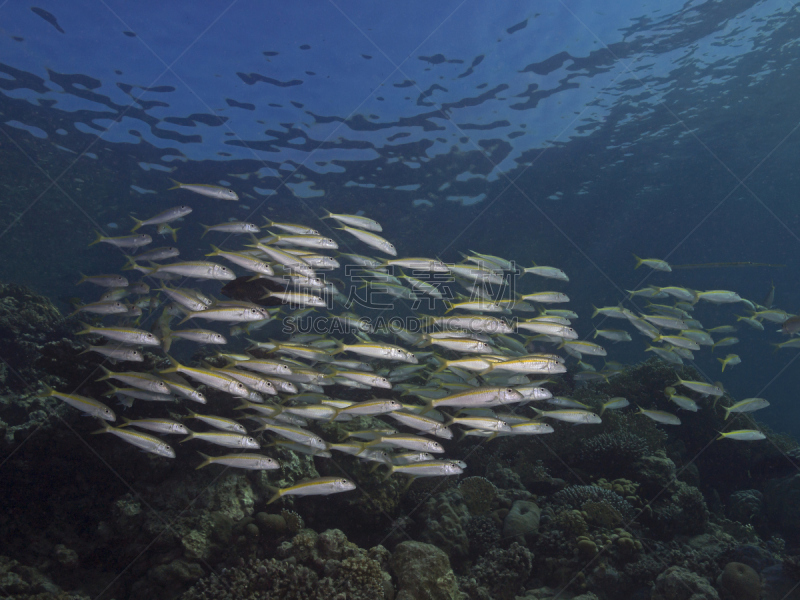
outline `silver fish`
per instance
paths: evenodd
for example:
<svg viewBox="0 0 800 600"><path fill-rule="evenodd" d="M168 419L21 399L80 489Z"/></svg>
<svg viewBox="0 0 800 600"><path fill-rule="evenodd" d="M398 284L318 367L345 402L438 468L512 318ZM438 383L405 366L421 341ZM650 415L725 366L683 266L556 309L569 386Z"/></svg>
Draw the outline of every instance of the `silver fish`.
<svg viewBox="0 0 800 600"><path fill-rule="evenodd" d="M199 184L185 184L171 179L174 185L168 190L179 189L184 189L198 194L207 197L219 200L234 201L239 201L238 195L231 189L213 185Z"/></svg>
<svg viewBox="0 0 800 600"><path fill-rule="evenodd" d="M116 417L113 411L108 407L102 403L94 399L74 394L68 394L56 391L55 389L45 385L46 393L40 395L43 397L55 397L91 416L93 416L108 421L115 421Z"/></svg>
<svg viewBox="0 0 800 600"><path fill-rule="evenodd" d="M186 216L192 212L192 208L184 205L182 206L174 207L166 210L151 218L144 220L139 220L132 216L131 217L137 224L130 230L134 232L143 226L152 225L156 225L170 222Z"/></svg>
<svg viewBox="0 0 800 600"><path fill-rule="evenodd" d="M99 232L95 232L97 236L96 239L88 246L92 246L99 243L105 243L122 248L138 248L152 243L152 236L144 234L139 234L124 236L112 237L104 236Z"/></svg>
<svg viewBox="0 0 800 600"><path fill-rule="evenodd" d="M322 477L305 481L287 488L276 489L274 494L266 504L270 504L274 502L285 495L296 495L300 496L317 495L328 495L352 490L356 488L355 484L351 481L340 477Z"/></svg>
<svg viewBox="0 0 800 600"><path fill-rule="evenodd" d="M175 458L175 453L172 447L167 443L156 437L136 431L120 428L116 428L106 425L101 429L92 433L94 434L105 433L110 433L131 444L147 452L169 458Z"/></svg>
<svg viewBox="0 0 800 600"><path fill-rule="evenodd" d="M272 470L279 469L281 465L278 461L272 458L257 454L252 454L246 453L225 455L217 457L213 457L200 452L201 456L206 460L195 469L200 469L211 464L220 464L231 467L252 470Z"/></svg>
<svg viewBox="0 0 800 600"><path fill-rule="evenodd" d="M162 343L156 336L149 332L142 330L131 328L103 327L95 327L82 323L86 328L76 334L78 335L97 334L112 340L133 345L158 346Z"/></svg>

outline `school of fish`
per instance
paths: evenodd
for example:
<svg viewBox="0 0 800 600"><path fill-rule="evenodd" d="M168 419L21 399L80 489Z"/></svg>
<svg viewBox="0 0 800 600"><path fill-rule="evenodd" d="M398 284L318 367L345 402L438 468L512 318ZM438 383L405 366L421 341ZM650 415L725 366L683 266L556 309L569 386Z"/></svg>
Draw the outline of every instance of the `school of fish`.
<svg viewBox="0 0 800 600"><path fill-rule="evenodd" d="M365 254L338 252L338 243L306 225L268 221L265 225L236 221L204 226L201 237L217 235L216 244L233 242L234 249L211 244L207 255L183 262L176 247L147 248L154 238L140 229L177 237L171 223L188 218L193 208L184 204L136 222L129 236L98 237L93 243L121 248L129 258L124 270L141 273L139 282L120 274L83 275L81 281L104 290L97 299L77 306L75 313L96 321L78 332L97 340L85 350L103 355L115 370L102 366L109 393L134 413L134 402L183 403L184 421L167 418L121 419L101 400L47 388L43 392L103 422L97 433L108 433L144 451L171 459L177 455L164 436L177 435L204 443L200 468L215 464L244 469L279 470L279 460L257 452L266 447L260 434L270 434L271 445L323 458L339 451L386 467L386 477L398 473L413 477L460 475L467 465L440 457L446 450L438 440L451 440L457 427L461 435L487 438L553 433L551 421L599 425L603 412L631 406L626 398L610 398L597 414L588 406L570 398L553 396L545 385L568 369L558 349L579 361L575 381L604 382L621 371L619 363L607 362L599 372L583 358L608 356L605 347L580 337L572 325L577 313L552 307L570 301L564 292L546 290L503 299L509 278L533 274L539 281L570 282L567 274L555 267L534 265L520 270L508 259L472 252L456 265L425 257L398 258L395 246L381 236L382 225L364 216L327 213L324 218L337 224L349 243L360 244ZM735 324L706 329L691 315L697 304L741 304L747 314L737 316L737 322L762 331L765 323L777 324L789 337L779 348L800 348L800 318L772 307L774 289L762 305L749 301L732 291L649 286L629 292L629 298L648 299L647 314L637 314L621 305L596 308L593 316L604 320L591 334L614 343L629 342L636 331L653 341L646 351L677 367L706 345L712 350L737 344ZM700 411L698 401L678 392L685 389L715 400L705 408L711 410L725 393L721 383L679 380L663 391L679 411ZM235 281L238 275L250 284L264 281L263 297L278 300L278 307L221 298L207 291L210 285ZM182 365L168 353L178 341L219 347L225 367ZM356 489L354 482L342 477L323 477L276 490L270 503L286 495L324 495ZM352 310L360 289L404 308L405 318L367 319ZM372 429L353 431L340 443L323 439L309 427L312 422L349 421L358 416L375 417ZM221 392L232 400L228 417L194 412L207 402L201 386ZM143 362L142 349L164 352L171 366L154 373L115 365ZM174 187L217 200L239 200L235 191L217 186L175 183ZM245 337L251 345L243 352L224 352L228 339L220 332L200 327L208 321L230 326L230 337ZM770 405L764 398L748 398L723 407L725 414L753 412ZM294 332L285 340L260 338L260 330L271 323L294 324ZM681 425L677 414L638 407L638 413L663 425ZM753 442L766 436L756 429L721 432L719 438ZM372 390L374 397L359 401L336 399L336 391L344 389ZM636 265L671 273L665 260L636 258ZM719 358L722 372L742 362L738 355ZM603 327L609 318L631 325L633 331ZM552 344L553 352L531 352L531 345ZM306 321L326 326L309 332L298 325ZM437 316L421 313L420 303L433 310L444 307ZM345 275L333 280L323 276L333 271Z"/></svg>

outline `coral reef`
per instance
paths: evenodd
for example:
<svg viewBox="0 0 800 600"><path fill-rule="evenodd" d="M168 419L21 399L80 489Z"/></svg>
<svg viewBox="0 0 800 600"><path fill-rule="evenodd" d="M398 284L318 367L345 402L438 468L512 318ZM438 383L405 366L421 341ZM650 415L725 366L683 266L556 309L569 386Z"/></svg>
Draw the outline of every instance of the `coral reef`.
<svg viewBox="0 0 800 600"><path fill-rule="evenodd" d="M241 567L229 568L201 580L181 596L181 600L328 600L339 597L357 600L378 600L391 597L389 580L379 561L369 556L368 552L349 542L341 531L330 530L318 535L309 529L297 535L293 540L282 545L279 552L283 559L251 560Z"/></svg>
<svg viewBox="0 0 800 600"><path fill-rule="evenodd" d="M732 494L729 500L727 512L730 518L744 524L750 524L758 519L762 510L764 497L762 493L757 490L741 490Z"/></svg>
<svg viewBox="0 0 800 600"><path fill-rule="evenodd" d="M471 569L468 577L459 577L459 589L466 594L469 600L514 600L531 573L534 556L527 548L515 542L507 549L494 548L480 558Z"/></svg>
<svg viewBox="0 0 800 600"><path fill-rule="evenodd" d="M89 600L88 596L64 592L36 569L22 565L17 561L4 556L0 556L0 590L3 600Z"/></svg>
<svg viewBox="0 0 800 600"><path fill-rule="evenodd" d="M408 541L399 544L392 555L390 562L391 570L397 580L397 591L396 600L458 600L460 596L456 577L451 568L446 554L440 549L433 545L420 542Z"/></svg>
<svg viewBox="0 0 800 600"><path fill-rule="evenodd" d="M736 562L731 562L725 566L717 581L717 585L721 593L722 600L760 600L762 588L759 574L751 567L745 564Z"/></svg>
<svg viewBox="0 0 800 600"><path fill-rule="evenodd" d="M459 560L468 556L470 544L465 529L470 518L469 512L460 492L456 489L446 491L429 498L419 513L424 524L420 539L436 546L444 551L450 560Z"/></svg>
<svg viewBox="0 0 800 600"><path fill-rule="evenodd" d="M719 600L719 594L706 579L682 567L674 566L660 574L656 580L652 595L650 600Z"/></svg>
<svg viewBox="0 0 800 600"><path fill-rule="evenodd" d="M693 429L665 429L628 411L603 413L603 432L561 425L545 441L507 437L486 442L467 438L458 448L470 468L462 478L419 478L406 490L404 477L384 478L368 464L347 456L336 457L364 493L335 499L285 498L282 504L266 505L270 485L288 486L304 478L335 473L332 463L283 449L275 450L283 469L269 473L224 472L214 467L195 472L196 457L181 455L173 462L133 452L109 438L92 438L93 446L120 476L118 481L102 469L87 469L83 434L95 426L56 400L9 392L0 376L0 431L17 449L9 460L2 500L11 503L20 489L31 499L12 517L0 515L0 540L13 560L0 557L0 584L9 598L69 599L68 588L96 597L110 583L107 595L120 600L338 598L461 600L580 598L584 600L714 598L750 600L756 579L765 598L783 597L800 578L800 560L795 556L800 534L800 476L783 469L788 459L734 444L717 444L687 469L694 437L712 436L720 418L709 411ZM0 324L32 359L29 368L34 381L72 384L73 376L85 379L99 363L92 355L75 356L77 348L54 309L44 308L41 324L26 329L12 309L0 307ZM672 370L650 362L629 369L609 383L561 390L597 408L611 391L634 400L664 395L656 386L676 380ZM41 297L0 287L0 301L24 314L41 305ZM351 422L309 425L334 440L350 429L369 429L373 420L361 417ZM769 464L771 476L734 479L724 470L732 459L742 473ZM56 427L19 445L38 425L47 425L56 413L74 429ZM213 413L228 400L210 390L208 411ZM144 371L156 367L156 357L145 352ZM47 526L37 525L43 512L51 517ZM791 556L785 556L783 540L774 534L785 535ZM135 565L112 583L118 570ZM91 382L84 393L97 395Z"/></svg>
<svg viewBox="0 0 800 600"><path fill-rule="evenodd" d="M581 440L578 453L578 459L582 469L610 477L617 477L630 473L634 463L648 451L648 443L643 437L626 431L618 431L610 433L603 433Z"/></svg>
<svg viewBox="0 0 800 600"><path fill-rule="evenodd" d="M497 495L497 489L495 485L486 478L478 476L465 477L459 484L458 488L471 515L481 515L489 511Z"/></svg>
<svg viewBox="0 0 800 600"><path fill-rule="evenodd" d="M41 349L46 343L61 339L69 335L69 328L65 326L60 311L45 297L37 294L27 287L13 284L0 284L0 346L5 367L0 374L0 390L6 392L20 392L38 380L39 373L34 365L39 357Z"/></svg>
<svg viewBox="0 0 800 600"><path fill-rule="evenodd" d="M537 504L533 502L522 500L515 501L505 518L503 522L502 536L505 543L512 541L524 544L530 541L537 532L539 527L541 511Z"/></svg>
<svg viewBox="0 0 800 600"><path fill-rule="evenodd" d="M771 527L794 539L800 539L800 474L796 474L770 481L764 490L764 513Z"/></svg>
<svg viewBox="0 0 800 600"><path fill-rule="evenodd" d="M617 511L625 520L631 520L635 516L636 512L633 506L617 493L598 486L589 486L580 485L576 486L571 486L563 490L558 492L549 498L549 501L557 505L567 506L577 509L581 509L586 502L605 502Z"/></svg>
<svg viewBox="0 0 800 600"><path fill-rule="evenodd" d="M664 494L655 502L651 504L643 522L648 525L652 534L661 539L669 539L679 534L692 535L703 532L708 522L709 514L705 501L701 493L697 488L676 480L668 489L668 494Z"/></svg>
<svg viewBox="0 0 800 600"><path fill-rule="evenodd" d="M482 554L488 550L498 545L501 540L501 531L496 518L492 515L483 515L479 516L473 517L468 521L465 531L469 540L470 553L474 554Z"/></svg>

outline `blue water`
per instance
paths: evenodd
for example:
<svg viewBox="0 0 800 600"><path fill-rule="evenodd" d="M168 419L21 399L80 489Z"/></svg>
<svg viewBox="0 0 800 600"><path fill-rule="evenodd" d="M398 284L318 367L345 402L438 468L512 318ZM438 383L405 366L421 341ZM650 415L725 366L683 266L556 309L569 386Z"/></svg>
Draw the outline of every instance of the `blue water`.
<svg viewBox="0 0 800 600"><path fill-rule="evenodd" d="M253 1L172 3L74 0L0 3L0 184L0 281L25 284L52 298L66 312L80 273L115 272L124 258L119 251L87 246L96 231L119 236L133 224L128 215L145 218L185 201L195 209L178 242L184 255L200 257L199 223L268 219L305 223L363 253L322 217L325 211L364 214L380 222L401 256L436 256L453 263L468 249L564 269L572 282L549 286L570 295L580 337L589 339L600 319L590 319L592 307L619 304L642 311L647 302L625 292L647 285L676 285L699 290L728 289L759 303L775 283L775 306L793 314L800 309L800 211L796 210L800 13L787 2L623 2L600 6L595 2L496 3L472 1L380 3L342 2L290 3ZM763 333L740 326L737 346L698 352L694 366L711 381L721 381L734 398L766 397L772 405L756 417L776 430L800 437L798 350L773 351L773 344L787 339L766 321ZM651 357L643 337L618 321L605 321L601 327L629 329L635 341L608 346L610 359L631 365ZM217 202L169 189L171 180L229 186L239 193L239 203ZM666 259L674 266L710 263L765 263L772 266L727 265L661 273L634 268L633 255ZM708 328L734 322L745 306L699 304L695 316ZM721 373L716 357L739 353L743 363ZM549 287L527 276L519 285L527 291ZM172 245L167 237L153 245Z"/></svg>
<svg viewBox="0 0 800 600"><path fill-rule="evenodd" d="M579 333L589 335L591 305L615 305L647 275L647 283L732 290L760 302L774 280L776 305L792 313L799 308L797 280L798 213L793 208L797 11L782 3L626 3L605 12L588 3L548 3L527 9L474 2L405 3L400 7L367 10L358 3L319 3L313 7L239 1L163 7L160 3L8 3L2 7L2 130L5 161L0 280L24 283L55 298L72 297L76 272L118 269L117 256L84 248L94 229L119 235L106 224L125 221L128 212L144 218L188 198L166 192L168 177L233 186L243 198L239 205L192 200L199 223L265 214L276 220L314 222L323 210L365 212L382 223L401 254L434 255L453 261L466 249L558 266L570 273L572 307L581 314ZM792 349L772 355L769 344L783 340L768 323L767 332L743 331L736 350L744 361L721 380L736 397L767 395L774 406L761 417L773 426L797 433L794 391L798 382ZM713 268L664 274L633 271L632 252L681 264L745 261L786 265L779 268ZM704 307L707 327L728 322L735 310ZM625 363L642 358L642 340L612 352ZM696 363L713 380L719 379L718 364L704 351Z"/></svg>

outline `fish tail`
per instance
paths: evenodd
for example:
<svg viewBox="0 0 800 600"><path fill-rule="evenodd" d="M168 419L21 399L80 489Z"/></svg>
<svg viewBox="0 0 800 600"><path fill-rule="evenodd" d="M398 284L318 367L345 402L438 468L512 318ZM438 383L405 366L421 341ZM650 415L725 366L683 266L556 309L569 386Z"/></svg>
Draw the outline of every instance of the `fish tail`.
<svg viewBox="0 0 800 600"><path fill-rule="evenodd" d="M191 312L190 313L176 325L180 326L181 325L192 318L193 318L194 314L195 313Z"/></svg>
<svg viewBox="0 0 800 600"><path fill-rule="evenodd" d="M332 213L326 209L321 209L327 214L324 216L320 218L332 218Z"/></svg>
<svg viewBox="0 0 800 600"><path fill-rule="evenodd" d="M592 307L594 310L594 311L591 318L595 318L600 312L598 308L596 306L592 305Z"/></svg>
<svg viewBox="0 0 800 600"><path fill-rule="evenodd" d="M197 452L204 458L204 461L200 465L196 467L196 470L198 470L209 465L212 461L212 457L201 452Z"/></svg>
<svg viewBox="0 0 800 600"><path fill-rule="evenodd" d="M122 270L131 270L138 269L140 265L137 264L132 256L127 256L127 261L123 267L122 266Z"/></svg>
<svg viewBox="0 0 800 600"><path fill-rule="evenodd" d="M331 355L335 355L341 353L345 351L345 344L339 340L335 340L336 342L336 349L331 352Z"/></svg>
<svg viewBox="0 0 800 600"><path fill-rule="evenodd" d="M595 330L593 335L593 339L596 339L598 335L599 331L600 330Z"/></svg>
<svg viewBox="0 0 800 600"><path fill-rule="evenodd" d="M123 416L122 415L123 424L117 426L120 428L127 427L132 421L129 419Z"/></svg>
<svg viewBox="0 0 800 600"><path fill-rule="evenodd" d="M75 284L78 285L79 285L87 281L88 277L88 276L82 273L78 273L81 275L81 279Z"/></svg>
<svg viewBox="0 0 800 600"><path fill-rule="evenodd" d="M84 329L80 331L75 335L78 335L91 334L95 328L88 324L80 320L80 324L84 327Z"/></svg>
<svg viewBox="0 0 800 600"><path fill-rule="evenodd" d="M205 236L208 232L211 226L203 225L205 224L200 224L204 229L204 231L202 235L201 234L201 238Z"/></svg>
<svg viewBox="0 0 800 600"><path fill-rule="evenodd" d="M181 228L170 228L170 230L171 236L174 242L177 242L177 231Z"/></svg>
<svg viewBox="0 0 800 600"><path fill-rule="evenodd" d="M330 423L334 422L339 415L342 410L345 410L342 408L333 408L334 412L332 416L324 422Z"/></svg>
<svg viewBox="0 0 800 600"><path fill-rule="evenodd" d="M415 476L410 476L406 484L401 491L401 493L405 493L410 487L413 482L416 478Z"/></svg>
<svg viewBox="0 0 800 600"><path fill-rule="evenodd" d="M443 361L441 365L429 375L429 377L435 374L442 372L447 369L449 365L449 361Z"/></svg>
<svg viewBox="0 0 800 600"><path fill-rule="evenodd" d="M174 184L172 187L168 188L168 190L179 189L185 184L183 184L174 179L170 178L170 181Z"/></svg>
<svg viewBox="0 0 800 600"><path fill-rule="evenodd" d="M182 365L175 360L175 359L168 355L166 355L170 363L171 367L168 369L160 371L160 374L177 373L182 366Z"/></svg>
<svg viewBox="0 0 800 600"><path fill-rule="evenodd" d="M96 380L97 382L109 379L112 375L113 373L107 368L103 365L100 365L100 368L103 370L104 374L101 378Z"/></svg>
<svg viewBox="0 0 800 600"><path fill-rule="evenodd" d="M716 359L722 364L722 368L721 371L724 372L726 364L726 363L725 359L719 358Z"/></svg>
<svg viewBox="0 0 800 600"><path fill-rule="evenodd" d="M90 247L102 241L104 237L101 232L100 232L96 230L95 229L96 239L87 246Z"/></svg>
<svg viewBox="0 0 800 600"><path fill-rule="evenodd" d="M217 247L215 245L211 244L212 252L204 255L208 257L215 256L219 255L222 251Z"/></svg>
<svg viewBox="0 0 800 600"><path fill-rule="evenodd" d="M643 260L639 257L636 255L632 253L634 255L633 256L637 262L636 267L635 265L634 269L637 269L643 264Z"/></svg>
<svg viewBox="0 0 800 600"><path fill-rule="evenodd" d="M193 439L197 436L196 435L195 433L190 431L189 434L184 439L180 440L179 444L180 443L183 443Z"/></svg>
<svg viewBox="0 0 800 600"><path fill-rule="evenodd" d="M381 481L384 482L386 481L394 474L395 470L395 466L394 465L390 466L386 474L382 477ZM381 465L381 463L377 463L377 467Z"/></svg>
<svg viewBox="0 0 800 600"><path fill-rule="evenodd" d="M94 435L108 432L112 430L112 427L108 425L104 422L100 421L99 423L101 427L101 428L95 431L91 432L92 435Z"/></svg>
<svg viewBox="0 0 800 600"><path fill-rule="evenodd" d="M130 218L136 222L135 226L131 229L131 233L136 231L142 226L144 221L136 218L131 215Z"/></svg>
<svg viewBox="0 0 800 600"><path fill-rule="evenodd" d="M41 394L41 396L46 397L55 396L56 392L53 388L46 384L43 384L46 393L45 394Z"/></svg>
<svg viewBox="0 0 800 600"><path fill-rule="evenodd" d="M278 488L274 488L270 486L268 486L269 491L275 490L273 496L268 500L266 504L268 505L276 501L281 498L282 494L281 495L281 490Z"/></svg>
<svg viewBox="0 0 800 600"><path fill-rule="evenodd" d="M730 412L730 408L724 407L723 408L723 409L725 412L724 420L727 420L729 417L731 410Z"/></svg>
<svg viewBox="0 0 800 600"><path fill-rule="evenodd" d="M104 397L109 397L115 394L121 390L113 384L109 384L111 388L112 389L108 391L103 394Z"/></svg>
<svg viewBox="0 0 800 600"><path fill-rule="evenodd" d="M600 413L599 411L599 416L602 416L606 409L606 407L604 404L601 408Z"/></svg>

